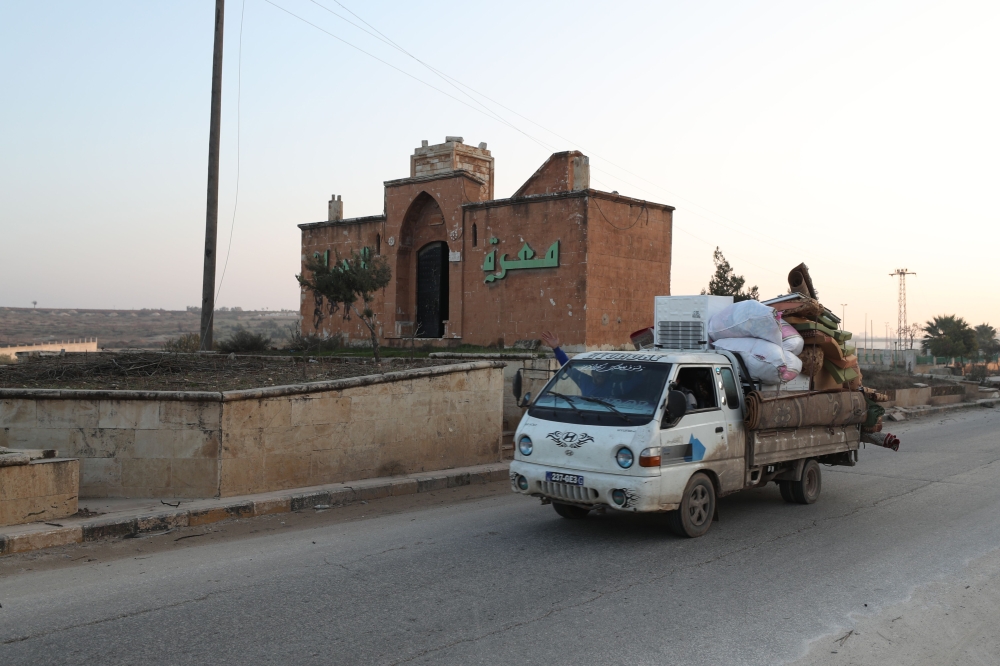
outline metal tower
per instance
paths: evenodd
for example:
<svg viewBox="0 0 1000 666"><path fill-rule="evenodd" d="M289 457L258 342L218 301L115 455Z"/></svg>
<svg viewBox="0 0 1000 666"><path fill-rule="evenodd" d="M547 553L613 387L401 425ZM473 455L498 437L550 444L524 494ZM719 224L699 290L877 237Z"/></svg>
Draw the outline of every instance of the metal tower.
<svg viewBox="0 0 1000 666"><path fill-rule="evenodd" d="M917 275L915 272L910 272L905 268L897 269L889 276L898 276L898 310L897 333L897 349L901 351L904 347L904 338L908 327L906 305L906 287L905 282L907 274Z"/></svg>

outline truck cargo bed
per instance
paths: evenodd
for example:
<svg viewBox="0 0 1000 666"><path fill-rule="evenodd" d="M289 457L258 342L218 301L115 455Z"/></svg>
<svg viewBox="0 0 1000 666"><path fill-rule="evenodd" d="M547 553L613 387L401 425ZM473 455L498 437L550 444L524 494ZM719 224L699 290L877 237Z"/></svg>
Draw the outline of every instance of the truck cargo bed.
<svg viewBox="0 0 1000 666"><path fill-rule="evenodd" d="M793 429L748 431L747 443L748 451L747 460L750 468L806 458L811 458L850 451L855 451L859 448L860 432L857 425L826 427L808 427Z"/></svg>

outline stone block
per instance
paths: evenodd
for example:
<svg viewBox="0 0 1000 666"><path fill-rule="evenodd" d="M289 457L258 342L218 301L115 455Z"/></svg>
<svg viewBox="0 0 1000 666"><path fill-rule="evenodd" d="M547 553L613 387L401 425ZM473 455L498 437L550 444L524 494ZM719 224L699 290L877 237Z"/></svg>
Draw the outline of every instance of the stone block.
<svg viewBox="0 0 1000 666"><path fill-rule="evenodd" d="M154 429L159 427L160 402L155 401L111 400L100 400L98 428L135 429Z"/></svg>
<svg viewBox="0 0 1000 666"><path fill-rule="evenodd" d="M310 458L309 485L318 485L343 482L346 478L344 467L344 452L340 449L313 452Z"/></svg>
<svg viewBox="0 0 1000 666"><path fill-rule="evenodd" d="M35 449L45 448L58 450L59 455L77 455L72 452L70 444L70 436L73 431L67 428L53 427L38 428L12 427L8 429L8 440L10 448Z"/></svg>
<svg viewBox="0 0 1000 666"><path fill-rule="evenodd" d="M309 425L320 425L349 422L351 417L351 399L342 397L311 396L307 398L291 398L291 422L292 426Z"/></svg>
<svg viewBox="0 0 1000 666"><path fill-rule="evenodd" d="M389 415L388 408L391 403L391 398L387 397L389 393L381 395L361 396L351 396L351 422L364 421L368 421L385 418Z"/></svg>
<svg viewBox="0 0 1000 666"><path fill-rule="evenodd" d="M4 399L0 401L0 427L17 426L34 427L36 424L36 401L32 399Z"/></svg>
<svg viewBox="0 0 1000 666"><path fill-rule="evenodd" d="M134 494L144 489L148 489L151 493L158 489L170 489L170 459L160 458L158 459L122 459L122 486L126 496L156 496L151 494Z"/></svg>
<svg viewBox="0 0 1000 666"><path fill-rule="evenodd" d="M216 459L175 459L171 461L170 478L170 487L177 496L215 497L219 495L220 475L220 461Z"/></svg>
<svg viewBox="0 0 1000 666"><path fill-rule="evenodd" d="M222 430L222 458L239 458L258 457L263 455L263 429L244 429L234 432Z"/></svg>
<svg viewBox="0 0 1000 666"><path fill-rule="evenodd" d="M69 441L64 455L86 458L117 458L132 457L134 453L133 449L135 437L135 429L106 429L81 428L66 431Z"/></svg>
<svg viewBox="0 0 1000 666"><path fill-rule="evenodd" d="M233 459L222 459L221 467L220 496L225 497L262 492L266 491L264 480L264 470L263 455L257 457Z"/></svg>
<svg viewBox="0 0 1000 666"><path fill-rule="evenodd" d="M300 426L265 430L262 435L264 455L305 455L317 450L327 450L335 447L344 439L345 424L320 425Z"/></svg>
<svg viewBox="0 0 1000 666"><path fill-rule="evenodd" d="M159 409L158 420L161 428L173 429L194 427L204 430L218 429L221 425L221 416L224 404L219 402L185 401L162 401L158 403Z"/></svg>
<svg viewBox="0 0 1000 666"><path fill-rule="evenodd" d="M134 457L141 459L174 458L180 459L195 458L219 458L219 431L183 430L136 430L135 434Z"/></svg>
<svg viewBox="0 0 1000 666"><path fill-rule="evenodd" d="M308 486L309 481L309 455L264 455L264 491Z"/></svg>
<svg viewBox="0 0 1000 666"><path fill-rule="evenodd" d="M101 484L115 486L121 486L121 470L122 460L114 458L86 458L81 461L81 485L94 485Z"/></svg>
<svg viewBox="0 0 1000 666"><path fill-rule="evenodd" d="M39 428L98 428L99 414L98 402L93 400L36 400L36 423Z"/></svg>

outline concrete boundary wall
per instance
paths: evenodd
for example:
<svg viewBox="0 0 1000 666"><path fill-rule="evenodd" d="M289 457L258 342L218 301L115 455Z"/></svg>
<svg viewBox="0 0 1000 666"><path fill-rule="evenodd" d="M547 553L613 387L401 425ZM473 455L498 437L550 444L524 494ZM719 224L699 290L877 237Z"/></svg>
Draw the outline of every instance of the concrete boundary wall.
<svg viewBox="0 0 1000 666"><path fill-rule="evenodd" d="M86 338L60 342L46 342L24 345L19 345L0 347L0 356L7 356L13 359L20 353L45 352L58 352L63 351L69 353L91 352L96 353L98 350L98 345L97 338Z"/></svg>
<svg viewBox="0 0 1000 666"><path fill-rule="evenodd" d="M62 455L81 459L80 497L219 497L484 464L499 461L503 418L503 361L479 361L322 382L227 392L187 392L0 389L0 445L15 448L56 448Z"/></svg>

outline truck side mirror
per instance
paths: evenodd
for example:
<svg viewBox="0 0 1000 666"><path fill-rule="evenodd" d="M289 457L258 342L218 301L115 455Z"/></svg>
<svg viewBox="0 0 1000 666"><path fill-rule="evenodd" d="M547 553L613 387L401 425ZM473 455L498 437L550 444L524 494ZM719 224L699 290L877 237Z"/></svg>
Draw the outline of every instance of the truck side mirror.
<svg viewBox="0 0 1000 666"><path fill-rule="evenodd" d="M529 393L525 393L519 404L520 408L526 408L530 406L531 400L531 396L532 398L531 392L527 392Z"/></svg>
<svg viewBox="0 0 1000 666"><path fill-rule="evenodd" d="M688 401L686 395L682 392L678 390L670 390L667 395L666 406L661 427L666 428L674 425L686 414Z"/></svg>
<svg viewBox="0 0 1000 666"><path fill-rule="evenodd" d="M522 390L522 370L518 369L513 378L512 383L512 392L516 402L519 403L521 398Z"/></svg>

